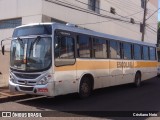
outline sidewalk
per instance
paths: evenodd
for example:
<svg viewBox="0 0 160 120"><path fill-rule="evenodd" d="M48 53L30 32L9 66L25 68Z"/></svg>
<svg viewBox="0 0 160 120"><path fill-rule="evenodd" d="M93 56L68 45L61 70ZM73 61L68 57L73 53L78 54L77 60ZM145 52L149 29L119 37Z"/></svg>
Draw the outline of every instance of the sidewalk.
<svg viewBox="0 0 160 120"><path fill-rule="evenodd" d="M9 102L15 100L25 98L30 96L25 94L19 93L12 93L10 92L8 87L0 87L0 103Z"/></svg>

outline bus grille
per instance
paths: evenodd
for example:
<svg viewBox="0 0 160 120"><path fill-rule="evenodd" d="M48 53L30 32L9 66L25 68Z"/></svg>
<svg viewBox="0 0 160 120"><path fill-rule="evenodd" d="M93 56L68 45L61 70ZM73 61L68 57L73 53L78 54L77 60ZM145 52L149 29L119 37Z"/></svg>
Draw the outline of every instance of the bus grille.
<svg viewBox="0 0 160 120"><path fill-rule="evenodd" d="M33 87L27 87L19 86L20 90L27 91L33 91Z"/></svg>
<svg viewBox="0 0 160 120"><path fill-rule="evenodd" d="M17 77L25 79L34 79L40 76L40 74L22 74L14 73Z"/></svg>

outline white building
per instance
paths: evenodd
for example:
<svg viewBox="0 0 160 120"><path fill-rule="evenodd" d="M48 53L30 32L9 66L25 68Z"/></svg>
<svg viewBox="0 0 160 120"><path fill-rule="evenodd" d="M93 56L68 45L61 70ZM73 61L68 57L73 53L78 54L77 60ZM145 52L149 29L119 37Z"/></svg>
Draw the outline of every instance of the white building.
<svg viewBox="0 0 160 120"><path fill-rule="evenodd" d="M86 28L100 32L110 34L127 38L131 38L137 40L141 40L142 34L140 27L140 23L143 23L144 9L144 0L0 0L0 40L7 38L12 36L13 29L17 26L30 23L52 22L54 21L58 22L65 23L69 22L80 26ZM157 23L158 19L157 12L153 13L158 9L158 0L145 0L149 2L147 2L147 9L146 20L147 18L146 24L144 41L155 44L157 43ZM9 60L9 55L5 56L6 60L4 60L4 57L0 56L0 71L3 75L3 79L8 78ZM8 46L8 51L9 49L10 40L4 43ZM132 19L132 23L130 22ZM6 64L6 66L3 65Z"/></svg>
<svg viewBox="0 0 160 120"><path fill-rule="evenodd" d="M140 31L140 22L143 23L144 10L143 5L143 0L0 0L0 40L12 36L13 28L18 25L39 22L37 23L44 22L48 22L55 21L65 23L69 22L70 23L76 24L83 27L97 31L123 37L130 38L137 40L141 40L142 34ZM156 34L157 26L157 12L151 18L146 21L147 26L145 32L145 37L144 41L156 44L157 40L157 32ZM158 0L150 0L147 4L147 12L146 19L153 13L157 10L158 6ZM130 18L133 18L136 24L130 23ZM110 12L110 11L115 12L115 14Z"/></svg>

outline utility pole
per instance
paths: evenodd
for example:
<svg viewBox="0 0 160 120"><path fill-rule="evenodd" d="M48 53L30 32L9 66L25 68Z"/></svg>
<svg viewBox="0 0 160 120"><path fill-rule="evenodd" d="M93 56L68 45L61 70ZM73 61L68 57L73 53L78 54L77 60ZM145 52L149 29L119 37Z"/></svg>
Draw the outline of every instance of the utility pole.
<svg viewBox="0 0 160 120"><path fill-rule="evenodd" d="M144 0L144 14L143 18L142 31L142 41L144 41L145 30L146 22L146 18L147 6L147 0Z"/></svg>

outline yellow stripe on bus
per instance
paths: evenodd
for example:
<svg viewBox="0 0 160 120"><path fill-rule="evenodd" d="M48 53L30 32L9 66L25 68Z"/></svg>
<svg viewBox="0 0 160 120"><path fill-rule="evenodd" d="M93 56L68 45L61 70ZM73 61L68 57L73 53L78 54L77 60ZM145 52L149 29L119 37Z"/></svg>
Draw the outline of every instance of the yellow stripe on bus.
<svg viewBox="0 0 160 120"><path fill-rule="evenodd" d="M157 65L157 62L134 62L134 68L138 68L149 67L157 67L158 63Z"/></svg>
<svg viewBox="0 0 160 120"><path fill-rule="evenodd" d="M131 61L127 61L123 62L119 61L109 61L111 62L107 61L77 61L74 65L70 65L66 66L55 67L55 71L65 71L80 70L89 70L104 69L110 69L123 68L121 67L126 68L140 68L153 67L157 67L158 63L159 62L153 61L155 62L151 61L147 61L145 62L139 61L135 62Z"/></svg>

